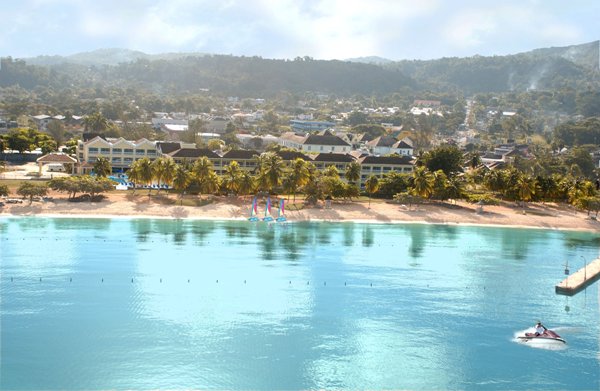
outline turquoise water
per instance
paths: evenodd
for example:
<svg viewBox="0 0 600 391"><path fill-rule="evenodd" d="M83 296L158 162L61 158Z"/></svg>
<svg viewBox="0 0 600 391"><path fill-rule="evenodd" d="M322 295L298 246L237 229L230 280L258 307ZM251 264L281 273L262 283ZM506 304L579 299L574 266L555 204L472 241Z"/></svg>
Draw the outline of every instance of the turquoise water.
<svg viewBox="0 0 600 391"><path fill-rule="evenodd" d="M564 263L568 259L573 271L598 255L600 236L596 234L537 230L424 225L393 225L294 223L283 226L260 223L163 220L0 218L0 302L1 337L0 390L208 389L259 390L284 389L459 389L464 390L499 389L598 390L600 386L600 327L597 283L571 298L554 294L554 285L564 277ZM540 319L568 340L567 349L557 351L533 348L514 342L514 335Z"/></svg>

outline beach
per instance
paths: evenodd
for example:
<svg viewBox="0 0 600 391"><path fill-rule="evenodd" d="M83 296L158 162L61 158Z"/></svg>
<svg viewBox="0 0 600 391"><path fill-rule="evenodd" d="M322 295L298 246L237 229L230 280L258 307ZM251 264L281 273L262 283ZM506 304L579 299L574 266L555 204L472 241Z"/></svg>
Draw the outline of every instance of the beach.
<svg viewBox="0 0 600 391"><path fill-rule="evenodd" d="M453 202L434 202L417 205L405 205L383 200L372 200L370 204L366 201L334 201L330 206L320 203L315 206L303 205L297 208L289 203L285 215L288 221L320 221L343 222L455 224L505 226L587 231L599 231L600 223L583 212L568 205L548 203L528 203L525 208L515 203L506 203L496 206L488 205L481 207L461 201ZM229 219L244 220L249 217L251 197L222 197L202 196L211 199L202 206L181 206L175 203L176 195L169 195L170 204L164 204L165 196L142 196L141 191L133 198L130 192L107 194L105 200L98 202L69 202L65 195L54 194L51 201L35 201L31 204L26 200L21 203L14 204L6 203L0 210L0 216L81 217L122 217L145 218L202 219L223 220ZM258 218L264 217L264 201L258 206ZM274 206L271 213L276 216L277 210ZM302 205L299 200L295 205Z"/></svg>

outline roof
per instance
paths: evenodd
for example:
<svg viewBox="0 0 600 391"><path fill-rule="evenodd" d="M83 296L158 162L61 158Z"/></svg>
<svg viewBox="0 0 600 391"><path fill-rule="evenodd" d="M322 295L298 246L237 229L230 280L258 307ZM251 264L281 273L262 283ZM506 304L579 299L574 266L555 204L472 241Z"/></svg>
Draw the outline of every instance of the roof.
<svg viewBox="0 0 600 391"><path fill-rule="evenodd" d="M285 161L292 161L298 158L302 159L306 161L313 161L308 156L300 152L294 151L278 151L277 154L278 155Z"/></svg>
<svg viewBox="0 0 600 391"><path fill-rule="evenodd" d="M313 161L320 162L334 162L347 163L355 161L355 159L351 156L347 154L331 153L319 153L313 160Z"/></svg>
<svg viewBox="0 0 600 391"><path fill-rule="evenodd" d="M51 153L41 157L36 160L39 163L77 163L77 159L74 158L66 154L62 153Z"/></svg>
<svg viewBox="0 0 600 391"><path fill-rule="evenodd" d="M359 159L361 164L380 164L401 165L412 165L412 157L402 156L367 156Z"/></svg>
<svg viewBox="0 0 600 391"><path fill-rule="evenodd" d="M182 148L168 154L170 156L174 158L197 158L205 156L211 159L218 159L221 157L210 150L206 149Z"/></svg>
<svg viewBox="0 0 600 391"><path fill-rule="evenodd" d="M156 145L157 149L159 149L161 153L166 154L170 154L170 153L175 151L181 149L181 144L177 142L157 142Z"/></svg>
<svg viewBox="0 0 600 391"><path fill-rule="evenodd" d="M350 144L345 141L337 136L313 135L308 135L305 139L303 143L305 145L309 144L312 145L327 145L336 146L334 145L343 146L350 146Z"/></svg>
<svg viewBox="0 0 600 391"><path fill-rule="evenodd" d="M227 159L248 159L246 160L253 159L256 155L260 154L256 151L252 150L230 150L222 156L222 158Z"/></svg>
<svg viewBox="0 0 600 391"><path fill-rule="evenodd" d="M368 142L367 145L375 147L390 147L394 145L397 141L397 140L392 137L388 136L380 136Z"/></svg>
<svg viewBox="0 0 600 391"><path fill-rule="evenodd" d="M402 140L398 142L394 145L395 148L400 149L413 149L413 146L407 143L403 140Z"/></svg>

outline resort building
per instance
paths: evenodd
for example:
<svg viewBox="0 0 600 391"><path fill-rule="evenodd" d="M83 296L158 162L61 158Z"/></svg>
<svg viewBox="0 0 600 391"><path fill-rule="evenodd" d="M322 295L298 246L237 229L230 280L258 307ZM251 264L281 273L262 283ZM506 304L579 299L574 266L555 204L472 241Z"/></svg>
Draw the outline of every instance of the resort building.
<svg viewBox="0 0 600 391"><path fill-rule="evenodd" d="M78 173L83 174L87 174L91 172L95 163L99 157L104 157L108 159L112 166L114 172L122 172L129 168L133 161L146 157L153 161L158 155L155 142L148 140L144 138L137 141L129 141L121 137L117 139L108 138L104 138L96 136L87 141L79 141L77 147L77 156L79 163Z"/></svg>
<svg viewBox="0 0 600 391"><path fill-rule="evenodd" d="M187 148L181 148L166 154L168 156L172 157L175 162L179 164L187 163L192 164L197 160L203 157L207 157L213 164L215 171L219 172L220 168L220 156L212 151L207 149Z"/></svg>
<svg viewBox="0 0 600 391"><path fill-rule="evenodd" d="M414 164L412 157L402 156L365 156L357 159L361 166L361 187L369 177L373 175L381 179L386 174L392 172L396 172L405 174L409 174L413 172Z"/></svg>
<svg viewBox="0 0 600 391"><path fill-rule="evenodd" d="M342 178L346 170L347 165L355 160L352 156L347 154L329 153L321 153L313 158L313 163L318 170L322 171L326 169L330 166L335 166Z"/></svg>
<svg viewBox="0 0 600 391"><path fill-rule="evenodd" d="M230 164L231 162L236 161L239 165L242 170L249 171L253 171L256 167L257 161L256 157L261 154L257 151L251 150L230 150L223 155L220 160L220 170L215 169L218 174L222 174L224 167Z"/></svg>

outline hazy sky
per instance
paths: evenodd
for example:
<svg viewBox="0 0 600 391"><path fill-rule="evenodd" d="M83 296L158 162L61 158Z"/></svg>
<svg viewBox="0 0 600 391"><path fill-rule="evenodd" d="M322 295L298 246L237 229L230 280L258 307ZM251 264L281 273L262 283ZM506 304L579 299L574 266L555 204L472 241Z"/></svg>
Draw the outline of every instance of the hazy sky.
<svg viewBox="0 0 600 391"><path fill-rule="evenodd" d="M44 54L65 55L102 48L127 48L152 53L185 51L253 56L257 55L267 58L292 58L306 55L320 59L338 59L375 55L392 59L427 59L451 56L510 54L541 47L562 46L593 41L600 39L600 0L549 0L444 0L259 0L0 0L0 56L26 57Z"/></svg>

